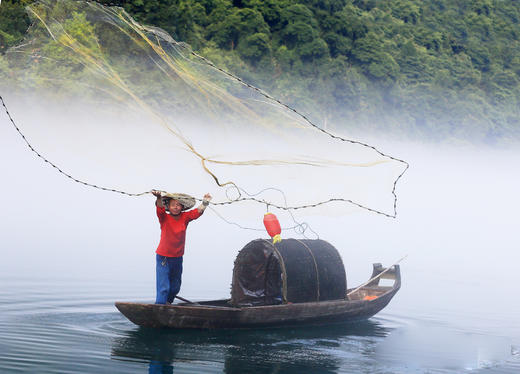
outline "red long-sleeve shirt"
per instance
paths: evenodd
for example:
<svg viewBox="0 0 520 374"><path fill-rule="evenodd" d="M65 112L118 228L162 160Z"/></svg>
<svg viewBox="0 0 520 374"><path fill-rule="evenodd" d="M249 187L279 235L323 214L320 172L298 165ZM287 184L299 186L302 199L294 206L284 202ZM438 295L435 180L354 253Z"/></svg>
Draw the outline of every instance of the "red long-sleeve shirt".
<svg viewBox="0 0 520 374"><path fill-rule="evenodd" d="M159 245L156 251L157 254L168 257L181 257L184 253L186 232L187 226L189 222L200 217L201 213L196 209L180 213L177 217L166 213L165 208L156 207L157 215L159 219L161 230L161 237Z"/></svg>

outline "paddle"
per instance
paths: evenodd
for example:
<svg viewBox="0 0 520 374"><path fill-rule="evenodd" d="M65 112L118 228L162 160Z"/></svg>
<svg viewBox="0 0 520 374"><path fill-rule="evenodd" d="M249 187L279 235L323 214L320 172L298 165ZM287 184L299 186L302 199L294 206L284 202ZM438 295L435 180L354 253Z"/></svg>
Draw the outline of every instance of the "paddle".
<svg viewBox="0 0 520 374"><path fill-rule="evenodd" d="M199 303L195 302L193 302L177 295L174 297L178 298L178 299L191 304L200 305Z"/></svg>

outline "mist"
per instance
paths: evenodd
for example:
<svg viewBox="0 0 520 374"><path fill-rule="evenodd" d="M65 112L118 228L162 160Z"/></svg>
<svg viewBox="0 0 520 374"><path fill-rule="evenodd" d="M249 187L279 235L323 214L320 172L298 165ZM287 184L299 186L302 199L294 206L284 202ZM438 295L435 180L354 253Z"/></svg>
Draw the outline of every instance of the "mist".
<svg viewBox="0 0 520 374"><path fill-rule="evenodd" d="M514 294L512 278L519 259L516 215L520 209L518 165L520 154L514 150L484 149L471 146L446 146L412 143L391 143L381 140L382 149L407 160L412 166L398 186L398 217L393 220L355 208L341 214L335 209L330 215L324 209L317 214L297 213L297 220L308 223L321 239L331 242L340 252L346 266L349 287L367 279L372 261L390 265L403 256L409 255L402 263L403 289L391 308L407 308L429 315L446 309L483 317L488 312L518 313L520 305L510 297ZM2 113L0 125L2 177L1 205L3 210L1 230L3 259L1 273L14 279L46 277L91 279L124 282L129 279L147 284L152 299L154 287L154 254L160 235L152 196L130 197L97 190L72 182L37 158L26 146ZM228 296L233 260L239 250L249 241L267 234L260 231L242 230L223 221L209 209L204 216L189 226L182 294L195 299L224 297ZM260 228L263 215L248 216L248 212L242 212L248 222L257 221ZM293 230L283 232L284 237L299 237ZM209 193L218 188L205 184ZM290 226L290 222L282 222L282 226Z"/></svg>

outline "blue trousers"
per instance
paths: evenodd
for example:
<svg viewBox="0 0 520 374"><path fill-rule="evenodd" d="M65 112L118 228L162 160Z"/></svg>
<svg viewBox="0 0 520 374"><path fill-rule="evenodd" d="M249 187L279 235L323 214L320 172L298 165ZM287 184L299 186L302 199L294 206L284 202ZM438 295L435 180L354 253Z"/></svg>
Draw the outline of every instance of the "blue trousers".
<svg viewBox="0 0 520 374"><path fill-rule="evenodd" d="M181 284L183 257L167 257L156 254L156 287L157 289L156 304L166 304L166 302L172 303L175 297L180 290Z"/></svg>

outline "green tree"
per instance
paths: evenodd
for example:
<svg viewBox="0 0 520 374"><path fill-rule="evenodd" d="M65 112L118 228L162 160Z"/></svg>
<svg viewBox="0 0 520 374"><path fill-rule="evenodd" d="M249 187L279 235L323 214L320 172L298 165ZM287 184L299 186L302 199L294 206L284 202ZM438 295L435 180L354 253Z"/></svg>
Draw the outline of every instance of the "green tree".
<svg viewBox="0 0 520 374"><path fill-rule="evenodd" d="M5 50L21 41L30 23L28 16L26 15L24 7L30 1L20 1L4 0L0 5L0 53L6 52Z"/></svg>
<svg viewBox="0 0 520 374"><path fill-rule="evenodd" d="M187 42L196 50L216 63L284 99L309 113L317 113L318 121L344 123L346 117L366 125L379 119L389 127L410 128L417 134L446 137L457 136L473 131L483 139L497 139L501 136L520 136L520 2L513 0L264 0L96 0L102 3L120 5L139 22L163 28L178 40ZM30 22L22 10L29 0L3 0L0 9L0 53L20 41ZM95 26L101 47L108 59L132 58L138 61L139 52L122 38L102 37L111 30ZM82 32L88 32L88 24L78 15L68 27L77 28L79 41ZM48 52L58 58L62 52L58 45L47 45ZM120 56L112 55L110 51L122 46L126 52ZM70 71L62 70L62 74L79 75L81 70L80 66ZM67 12L66 3L61 1L54 11ZM45 62L38 61L39 68L45 68Z"/></svg>

